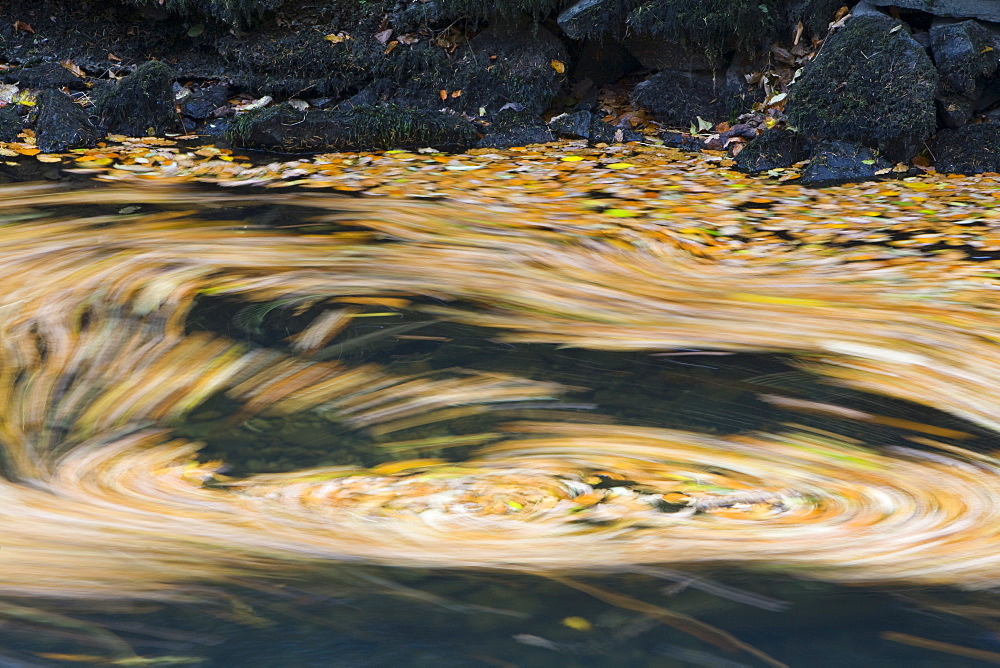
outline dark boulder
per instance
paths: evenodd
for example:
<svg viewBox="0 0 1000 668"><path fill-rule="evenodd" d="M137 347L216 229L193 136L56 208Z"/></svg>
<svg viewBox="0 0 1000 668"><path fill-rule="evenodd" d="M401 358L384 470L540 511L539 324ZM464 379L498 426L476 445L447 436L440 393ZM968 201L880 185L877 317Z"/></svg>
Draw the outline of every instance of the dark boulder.
<svg viewBox="0 0 1000 668"><path fill-rule="evenodd" d="M705 142L703 138L683 132L669 131L665 131L660 134L660 138L663 142L664 147L677 149L677 150L698 152L706 148Z"/></svg>
<svg viewBox="0 0 1000 668"><path fill-rule="evenodd" d="M86 86L84 80L78 77L58 63L52 62L30 67L23 67L10 70L4 76L4 80L10 83L16 83L23 89L34 89L67 88L74 90L84 90Z"/></svg>
<svg viewBox="0 0 1000 668"><path fill-rule="evenodd" d="M18 135L22 130L23 126L20 115L18 113L16 105L9 104L0 108L0 142L12 142L17 141Z"/></svg>
<svg viewBox="0 0 1000 668"><path fill-rule="evenodd" d="M929 147L935 161L935 166L939 172L948 173L972 174L984 172L1000 172L1000 123L981 123L968 125L955 129L941 131Z"/></svg>
<svg viewBox="0 0 1000 668"><path fill-rule="evenodd" d="M619 29L624 23L627 12L628 3L624 3L619 0L579 0L561 12L556 20L565 35L572 39L580 39L600 37Z"/></svg>
<svg viewBox="0 0 1000 668"><path fill-rule="evenodd" d="M895 6L901 8L917 10L937 16L942 16L962 18L976 18L987 21L1000 22L1000 3L995 0L867 0L872 5L886 7Z"/></svg>
<svg viewBox="0 0 1000 668"><path fill-rule="evenodd" d="M634 87L632 98L635 104L649 110L660 122L676 127L687 127L699 117L714 124L727 119L730 114L733 97L726 83L725 72L701 72L663 71L652 76Z"/></svg>
<svg viewBox="0 0 1000 668"><path fill-rule="evenodd" d="M839 140L856 142L877 150L886 158L894 162L907 160L918 153L937 128L934 98L938 85L938 73L925 51L909 34L904 24L888 17L865 15L850 19L843 29L831 36L823 49L792 88L786 111L789 121L810 140Z"/></svg>
<svg viewBox="0 0 1000 668"><path fill-rule="evenodd" d="M581 110L571 113L563 114L555 117L550 120L548 125L549 129L559 137L571 139L585 139L590 137L590 129L593 122L593 113L586 110Z"/></svg>
<svg viewBox="0 0 1000 668"><path fill-rule="evenodd" d="M457 115L432 110L407 108L394 105L358 106L345 111L298 111L285 104L237 116L230 124L226 136L236 144L246 147L286 152L403 149L430 147L453 151L467 150L480 138L474 126Z"/></svg>
<svg viewBox="0 0 1000 668"><path fill-rule="evenodd" d="M178 126L174 102L173 82L174 72L160 61L150 61L138 67L133 73L101 90L95 103L100 124L107 132L135 137L151 135L160 135Z"/></svg>
<svg viewBox="0 0 1000 668"><path fill-rule="evenodd" d="M592 146L600 143L609 144L633 142L640 142L645 140L644 135L628 128L618 127L608 123L596 116L593 119L589 133L589 138L588 145Z"/></svg>
<svg viewBox="0 0 1000 668"><path fill-rule="evenodd" d="M787 168L809 157L809 145L801 135L784 128L773 128L762 133L748 143L736 157L736 163L735 168L739 171L751 173L764 172L779 168Z"/></svg>
<svg viewBox="0 0 1000 668"><path fill-rule="evenodd" d="M391 99L395 104L432 109L448 109L477 117L489 118L509 105L517 105L522 109L539 115L549 107L562 86L569 57L565 45L547 29L527 23L498 22L459 47L450 55L439 47L424 47L425 61L415 61L405 68L409 77Z"/></svg>
<svg viewBox="0 0 1000 668"><path fill-rule="evenodd" d="M196 89L183 100L180 107L181 112L185 117L195 120L201 121L215 116L217 111L228 106L228 87L223 84L218 84Z"/></svg>
<svg viewBox="0 0 1000 668"><path fill-rule="evenodd" d="M104 135L91 123L87 113L59 90L45 90L38 94L37 103L39 109L35 131L37 148L44 152L49 153L60 152L70 148L92 145Z"/></svg>
<svg viewBox="0 0 1000 668"><path fill-rule="evenodd" d="M486 135L476 144L476 148L509 148L515 146L524 146L530 144L539 144L554 141L555 137L541 118L534 113L507 109L495 115Z"/></svg>
<svg viewBox="0 0 1000 668"><path fill-rule="evenodd" d="M946 92L960 94L971 99L976 95L976 91L982 80L996 73L998 66L998 57L994 43L994 35L984 26L976 21L970 20L957 22L935 22L929 31L934 62L941 76L941 83Z"/></svg>
<svg viewBox="0 0 1000 668"><path fill-rule="evenodd" d="M805 187L823 187L876 180L879 176L875 173L892 166L882 158L877 158L869 148L852 142L834 141L825 141L816 146L813 156L796 183Z"/></svg>
<svg viewBox="0 0 1000 668"><path fill-rule="evenodd" d="M627 74L640 68L640 64L625 47L615 41L607 40L586 40L573 58L572 78L577 81L589 80L592 84L597 86L614 83Z"/></svg>
<svg viewBox="0 0 1000 668"><path fill-rule="evenodd" d="M939 115L945 127L959 127L970 120L990 78L996 74L998 67L997 47L1000 47L1000 42L993 32L977 21L935 21L929 32L933 58L941 77L941 90L937 100Z"/></svg>
<svg viewBox="0 0 1000 668"><path fill-rule="evenodd" d="M167 11L185 15L195 12L201 16L213 18L235 27L246 27L264 14L281 6L286 0L200 0L196 2L189 0L128 0L131 4L148 8L157 8L161 7Z"/></svg>

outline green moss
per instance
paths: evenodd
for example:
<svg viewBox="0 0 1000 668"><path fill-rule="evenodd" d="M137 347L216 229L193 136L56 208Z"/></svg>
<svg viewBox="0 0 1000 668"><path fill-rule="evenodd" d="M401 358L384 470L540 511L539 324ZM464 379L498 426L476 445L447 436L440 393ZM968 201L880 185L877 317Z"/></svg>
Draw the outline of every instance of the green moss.
<svg viewBox="0 0 1000 668"><path fill-rule="evenodd" d="M938 85L938 74L923 48L910 37L902 23L885 17L863 16L853 19L828 41L822 53L810 64L801 78L793 87L786 113L790 122L809 138L852 141L877 149L890 161L905 160L915 155L936 129L934 98Z"/></svg>
<svg viewBox="0 0 1000 668"><path fill-rule="evenodd" d="M734 49L750 53L773 40L777 33L786 4L783 0L686 0L651 0L640 4L630 11L627 21L629 26L637 32L704 49L711 58L719 59L727 50Z"/></svg>
<svg viewBox="0 0 1000 668"><path fill-rule="evenodd" d="M127 0L133 5L154 7L161 6L169 11L183 15L194 14L214 18L227 24L238 27L246 27L267 12L275 9L282 5L285 0Z"/></svg>

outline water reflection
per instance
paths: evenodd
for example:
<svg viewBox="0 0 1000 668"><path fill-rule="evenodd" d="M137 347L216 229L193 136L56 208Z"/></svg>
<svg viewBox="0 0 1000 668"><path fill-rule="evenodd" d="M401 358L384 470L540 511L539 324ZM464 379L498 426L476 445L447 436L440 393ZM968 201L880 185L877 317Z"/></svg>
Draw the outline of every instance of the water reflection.
<svg viewBox="0 0 1000 668"><path fill-rule="evenodd" d="M994 649L993 602L950 591L888 594L807 581L992 588L1000 571L995 504L1000 485L992 444L997 417L994 291L970 275L941 280L917 267L846 268L807 262L778 267L712 265L636 238L568 240L487 211L455 211L438 204L386 203L300 195L237 196L175 189L70 191L28 186L5 193L0 381L4 473L0 578L11 662L275 663L295 651L297 663L413 664L621 665L783 665L822 645L840 666L852 657L842 638L887 661ZM290 207L248 225L270 199ZM890 623L858 622L861 609L877 609Z"/></svg>

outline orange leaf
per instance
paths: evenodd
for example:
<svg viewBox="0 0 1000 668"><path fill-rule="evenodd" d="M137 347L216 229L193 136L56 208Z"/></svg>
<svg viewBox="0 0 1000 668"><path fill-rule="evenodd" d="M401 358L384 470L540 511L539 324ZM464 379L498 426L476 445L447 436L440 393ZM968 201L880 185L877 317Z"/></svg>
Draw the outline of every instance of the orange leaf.
<svg viewBox="0 0 1000 668"><path fill-rule="evenodd" d="M439 92L440 99L443 101L447 100L448 96L448 91L443 89L442 88Z"/></svg>
<svg viewBox="0 0 1000 668"><path fill-rule="evenodd" d="M16 31L21 31L33 34L36 33L32 26L22 21L18 21L13 22L13 26Z"/></svg>
<svg viewBox="0 0 1000 668"><path fill-rule="evenodd" d="M561 74L565 73L566 69L566 65L561 61L554 59L550 61L550 65L557 73Z"/></svg>
<svg viewBox="0 0 1000 668"><path fill-rule="evenodd" d="M462 90L458 90L451 93L451 97L454 98L460 97L462 94Z"/></svg>

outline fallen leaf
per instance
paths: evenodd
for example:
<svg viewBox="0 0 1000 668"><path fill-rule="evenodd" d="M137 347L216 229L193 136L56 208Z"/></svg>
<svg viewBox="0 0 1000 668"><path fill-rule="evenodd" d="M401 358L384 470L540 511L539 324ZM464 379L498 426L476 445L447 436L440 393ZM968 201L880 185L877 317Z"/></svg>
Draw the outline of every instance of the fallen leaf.
<svg viewBox="0 0 1000 668"><path fill-rule="evenodd" d="M121 58L110 52L108 54L108 59L113 61L120 62L121 62Z"/></svg>
<svg viewBox="0 0 1000 668"><path fill-rule="evenodd" d="M440 89L442 90L439 90L439 96L442 101L444 101L448 99L448 91L444 89Z"/></svg>
<svg viewBox="0 0 1000 668"><path fill-rule="evenodd" d="M86 73L69 59L60 62L61 66L76 76L80 78L84 78L87 76Z"/></svg>
<svg viewBox="0 0 1000 668"><path fill-rule="evenodd" d="M13 26L16 31L20 31L35 34L35 31L32 26L22 21L17 21L13 22Z"/></svg>
<svg viewBox="0 0 1000 668"><path fill-rule="evenodd" d="M457 98L461 96L462 94L462 90L456 90L451 93L451 98Z"/></svg>
<svg viewBox="0 0 1000 668"><path fill-rule="evenodd" d="M374 34L375 39L381 43L384 47L388 43L392 35L392 29L385 29Z"/></svg>
<svg viewBox="0 0 1000 668"><path fill-rule="evenodd" d="M324 36L324 39L334 44L341 43L347 40L353 39L350 35L342 31L335 34L328 34Z"/></svg>
<svg viewBox="0 0 1000 668"><path fill-rule="evenodd" d="M557 73L561 74L565 73L566 69L566 65L561 61L554 59L550 61L550 65Z"/></svg>

